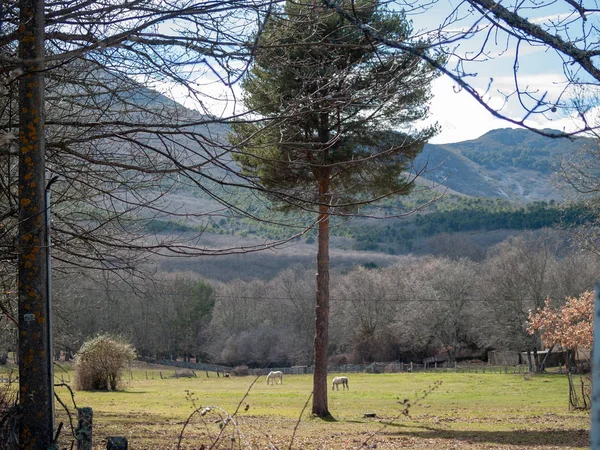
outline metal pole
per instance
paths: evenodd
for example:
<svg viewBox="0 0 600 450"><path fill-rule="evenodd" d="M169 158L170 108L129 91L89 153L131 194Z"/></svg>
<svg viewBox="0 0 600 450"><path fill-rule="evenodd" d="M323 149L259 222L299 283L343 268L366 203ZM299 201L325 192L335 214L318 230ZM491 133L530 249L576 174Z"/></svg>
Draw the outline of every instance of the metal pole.
<svg viewBox="0 0 600 450"><path fill-rule="evenodd" d="M47 323L46 223L44 219L45 201L45 148L44 135L45 113L44 109L45 63L44 35L45 31L44 0L19 0L20 14L18 32L19 46L19 57L22 73L19 77L19 176L18 185L19 207L18 251L19 345L19 448L30 450L47 450L54 447L54 432L50 413L54 399L48 389L51 382L47 368L49 353Z"/></svg>
<svg viewBox="0 0 600 450"><path fill-rule="evenodd" d="M52 316L52 281L51 258L51 224L50 205L51 187L53 183L57 181L59 177L55 176L50 179L46 186L45 195L46 243L46 269L47 273L46 286L46 296L47 300L46 305L48 354L47 365L49 385L50 405L49 404L51 429L55 430L55 416L54 393L54 360L53 339Z"/></svg>
<svg viewBox="0 0 600 450"><path fill-rule="evenodd" d="M590 448L593 450L600 450L600 282L596 284L595 293L594 336L592 354L592 408L590 430Z"/></svg>

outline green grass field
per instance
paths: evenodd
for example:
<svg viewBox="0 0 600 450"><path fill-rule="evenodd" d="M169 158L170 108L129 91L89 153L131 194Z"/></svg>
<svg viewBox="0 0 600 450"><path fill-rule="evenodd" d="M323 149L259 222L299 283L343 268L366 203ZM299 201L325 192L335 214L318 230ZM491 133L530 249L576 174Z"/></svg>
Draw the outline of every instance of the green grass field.
<svg viewBox="0 0 600 450"><path fill-rule="evenodd" d="M198 373L198 378L168 378L174 370L137 368L126 376L125 389L120 392L75 392L75 401L78 407L89 406L94 409L94 449L106 449L106 436L126 436L131 449L175 449L185 423L181 448L194 449L208 448L221 432L218 448L273 448L318 449L378 448L483 449L496 448L517 449L588 448L589 413L568 410L568 388L566 376L557 375L528 376L508 374L413 373L409 374L349 374L350 391L329 391L329 408L336 421L326 422L310 416L310 406L301 414L312 388L311 375L285 376L283 385L267 386L263 376L251 387L255 377L206 377L205 372ZM61 448L70 448L71 439L67 425L61 436ZM73 409L68 389L58 388L58 396ZM211 406L211 411L202 416L198 413L186 422L195 409ZM61 406L57 405L58 420L68 424L68 418ZM409 417L402 414L402 400L410 399ZM57 377L69 382L73 374L56 370ZM233 414L239 406L233 421L224 426L221 419ZM440 385L423 398L437 381ZM376 417L364 417L365 413L375 413Z"/></svg>

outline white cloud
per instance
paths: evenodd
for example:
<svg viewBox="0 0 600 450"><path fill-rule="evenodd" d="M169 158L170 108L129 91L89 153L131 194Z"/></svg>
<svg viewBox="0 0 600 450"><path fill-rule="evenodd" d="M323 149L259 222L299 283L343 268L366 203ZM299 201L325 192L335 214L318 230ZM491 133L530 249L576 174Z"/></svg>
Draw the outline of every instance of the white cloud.
<svg viewBox="0 0 600 450"><path fill-rule="evenodd" d="M481 105L469 94L463 91L456 92L455 83L447 77L441 77L434 82L432 89L434 97L431 103L430 111L431 120L439 122L442 132L430 141L436 144L456 142L474 139L493 129L502 128L517 128L518 126L507 121L495 117ZM536 128L549 128L567 131L574 131L580 127L581 123L576 114L566 117L559 112L547 115L535 114L530 116L527 121L527 125ZM518 120L524 118L524 112L514 99L505 104L505 100L494 88L484 96L486 103L510 118ZM560 89L552 82L555 78L551 75L529 76L524 82L555 95ZM501 77L494 81L493 87L509 86L510 79Z"/></svg>
<svg viewBox="0 0 600 450"><path fill-rule="evenodd" d="M209 113L218 117L226 118L242 112L243 106L241 100L241 89L238 84L230 88L225 86L218 81L214 81L200 86L193 86L197 92L193 94L183 85L172 83L166 84L162 82L158 89L163 94L167 96L190 109L198 110L203 113Z"/></svg>
<svg viewBox="0 0 600 450"><path fill-rule="evenodd" d="M558 12L551 14L537 17L529 18L529 22L540 25L545 25L549 26L569 24L573 23L578 24L581 19L581 14L577 11L573 10L568 12ZM586 15L586 19L590 19L590 17L597 18L600 12L593 10L589 10Z"/></svg>
<svg viewBox="0 0 600 450"><path fill-rule="evenodd" d="M527 90L537 92L540 94L545 93L553 99L558 98L568 85L567 79L563 73L542 73L540 74L518 74L518 82L520 90ZM495 77L492 86L493 89L497 89L503 92L510 92L515 90L515 82L514 77L511 73L511 75Z"/></svg>
<svg viewBox="0 0 600 450"><path fill-rule="evenodd" d="M512 126L509 123L496 118L482 107L477 101L464 91L456 92L453 81L446 77L441 77L434 82L432 89L434 97L430 106L431 119L438 122L441 127L441 133L432 139L431 143L440 144L474 139L492 129Z"/></svg>

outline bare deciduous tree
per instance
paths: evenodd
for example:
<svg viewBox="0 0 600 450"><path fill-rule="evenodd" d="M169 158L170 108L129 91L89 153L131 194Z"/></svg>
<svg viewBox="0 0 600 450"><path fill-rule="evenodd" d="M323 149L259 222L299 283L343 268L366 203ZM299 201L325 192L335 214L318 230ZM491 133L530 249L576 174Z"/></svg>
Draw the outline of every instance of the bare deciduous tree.
<svg viewBox="0 0 600 450"><path fill-rule="evenodd" d="M580 218L581 224L573 230L576 234L577 240L584 249L600 256L600 146L598 142L599 135L595 133L596 140L588 142L578 153L567 156L561 160L558 181L559 185L567 188L567 195L570 200L582 202L585 206L584 215Z"/></svg>
<svg viewBox="0 0 600 450"><path fill-rule="evenodd" d="M274 292L276 297L280 297L282 306L280 321L290 325L293 331L287 335L293 349L292 359L296 364L309 365L312 361L313 355L314 321L315 299L315 284L314 271L297 265L279 274L271 283L273 287L269 292Z"/></svg>
<svg viewBox="0 0 600 450"><path fill-rule="evenodd" d="M219 151L207 145L215 141L203 126L215 119L186 114L185 110L171 103L158 111L138 83L180 84L196 99L203 93L199 80L209 72L226 85L238 77L251 53L248 34L260 28L261 15L269 8L269 2L154 2L79 1L70 3L23 0L20 2L1 1L0 55L3 90L0 125L4 147L19 134L18 156L12 157L10 149L2 155L5 181L2 196L2 260L10 263L19 260L19 350L23 355L35 352L37 371L25 363L30 356L20 358L21 389L31 389L51 385L52 380L37 380L31 377L52 372L39 367L49 352L49 342L37 342L35 337L48 341L48 294L45 290L49 246L46 222L42 214L45 208L45 171L62 179L62 188L56 185L60 208L55 208L55 239L57 259L63 262L112 270L119 269L135 270L136 261L130 253L137 250L187 252L195 250L193 245L146 238L136 230L136 215L158 217L174 210L158 202L180 176L210 193L204 179L225 183L224 176L206 168ZM52 395L38 396L37 391L21 395L21 445L39 448L52 446L53 431L45 418L34 417L41 405L52 406ZM12 83L19 81L18 102ZM18 160L18 184L12 172ZM183 217L191 214L178 208ZM184 135L183 141L173 137Z"/></svg>
<svg viewBox="0 0 600 450"><path fill-rule="evenodd" d="M339 279L332 291L333 295L332 308L336 315L334 336L343 332L346 339L346 345L352 344L351 350L355 361L372 361L381 357L385 350L385 331L396 315L398 305L393 300L386 277L388 271L380 269L369 269L362 267L358 267Z"/></svg>
<svg viewBox="0 0 600 450"><path fill-rule="evenodd" d="M535 310L544 306L544 301L551 292L551 275L556 253L556 242L549 236L543 236L531 234L515 238L511 238L495 247L489 259L485 261L482 271L480 297L484 301L490 314L488 323L489 335L493 339L489 344L497 348L506 349L536 351L539 345L539 337L528 334L525 328L526 320L530 310ZM537 362L532 361L532 370Z"/></svg>

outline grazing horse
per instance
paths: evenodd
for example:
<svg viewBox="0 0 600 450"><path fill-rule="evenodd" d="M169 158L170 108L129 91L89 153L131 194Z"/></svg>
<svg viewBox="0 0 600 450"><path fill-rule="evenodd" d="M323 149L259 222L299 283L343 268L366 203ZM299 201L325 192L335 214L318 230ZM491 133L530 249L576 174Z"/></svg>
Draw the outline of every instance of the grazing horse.
<svg viewBox="0 0 600 450"><path fill-rule="evenodd" d="M270 384L277 384L276 381L279 380L279 384L282 384L283 374L281 371L271 371L267 376L266 380L269 385L271 380L273 382Z"/></svg>
<svg viewBox="0 0 600 450"><path fill-rule="evenodd" d="M349 391L348 378L344 376L338 376L333 379L332 385L332 389L333 391L336 387L339 392L339 385L342 384L343 388L343 390L348 389Z"/></svg>

